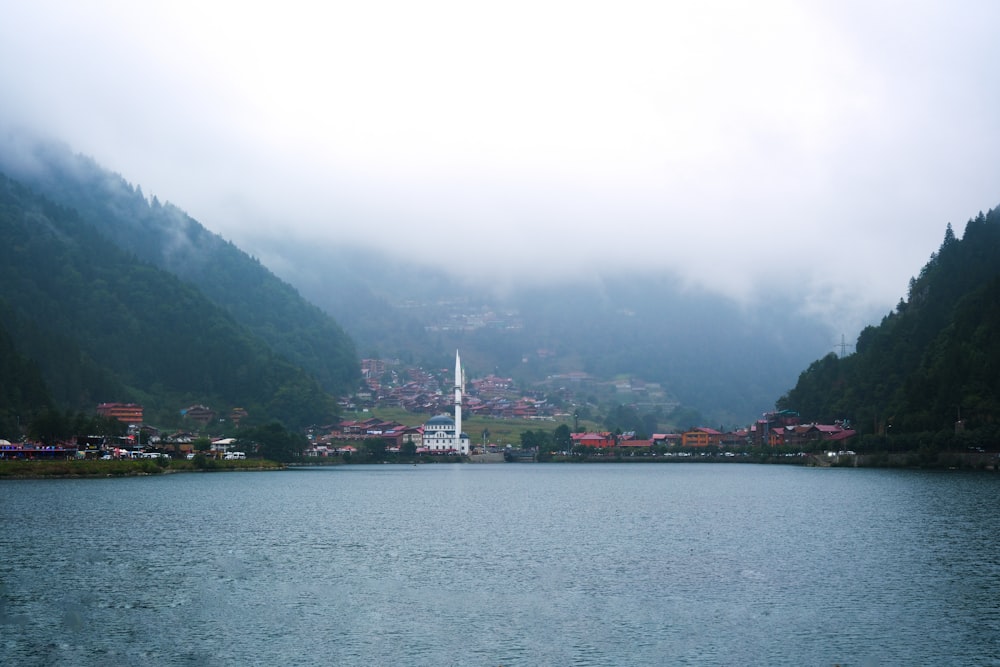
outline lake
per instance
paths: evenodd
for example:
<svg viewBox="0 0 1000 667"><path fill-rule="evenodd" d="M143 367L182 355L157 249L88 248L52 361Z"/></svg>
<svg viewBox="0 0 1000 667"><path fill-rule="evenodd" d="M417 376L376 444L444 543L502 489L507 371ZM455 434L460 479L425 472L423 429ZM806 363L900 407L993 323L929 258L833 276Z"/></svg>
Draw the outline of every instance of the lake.
<svg viewBox="0 0 1000 667"><path fill-rule="evenodd" d="M270 472L194 474L99 480L0 481L0 663L7 665L579 665L1000 665L1000 474L694 463L685 464L340 466Z"/></svg>

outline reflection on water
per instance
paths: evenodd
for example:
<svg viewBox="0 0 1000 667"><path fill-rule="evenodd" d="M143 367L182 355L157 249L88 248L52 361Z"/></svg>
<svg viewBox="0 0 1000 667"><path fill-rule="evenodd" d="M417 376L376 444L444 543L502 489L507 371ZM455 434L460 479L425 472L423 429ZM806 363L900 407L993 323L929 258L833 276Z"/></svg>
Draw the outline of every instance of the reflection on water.
<svg viewBox="0 0 1000 667"><path fill-rule="evenodd" d="M1000 475L694 464L609 465L365 466L258 473L191 474L139 479L14 481L0 482L0 663L23 665L338 665L1000 664L1000 524L993 503L1000 490Z"/></svg>

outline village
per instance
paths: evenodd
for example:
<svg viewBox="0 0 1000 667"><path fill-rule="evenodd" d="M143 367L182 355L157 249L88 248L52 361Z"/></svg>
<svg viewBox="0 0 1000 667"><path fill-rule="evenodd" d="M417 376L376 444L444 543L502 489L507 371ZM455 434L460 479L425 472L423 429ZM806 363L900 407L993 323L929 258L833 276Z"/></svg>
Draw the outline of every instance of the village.
<svg viewBox="0 0 1000 667"><path fill-rule="evenodd" d="M522 447L523 443L490 442L484 433L481 442L471 444L461 430L461 414L491 418L577 424L576 416L540 394L518 391L512 379L491 375L470 381L467 392L464 375L456 367L455 388L457 399L442 387L446 383L440 376L418 369L405 369L403 381L384 360L366 359L361 363L368 390L357 397L368 402L369 408L392 407L418 414L435 415L418 426L372 416L362 419L346 419L331 427L312 430L306 456L317 458L357 454L359 441L378 439L385 443L387 453L436 453L484 455ZM834 448L844 452L844 443L856 434L846 422L829 425L802 423L798 413L785 411L767 413L747 427L725 432L704 426L693 427L678 433L656 433L640 438L633 432L583 431L573 428L565 453L614 451L618 454L645 456L725 450L734 451L757 447L800 449ZM465 445L448 446L441 431L442 423L446 429L459 429L454 436L466 438ZM454 409L458 424L447 415ZM346 404L344 408L358 410L357 404ZM434 437L434 445L424 440Z"/></svg>
<svg viewBox="0 0 1000 667"><path fill-rule="evenodd" d="M343 413L355 415L330 424L312 426L305 432L309 443L302 455L311 460L353 456L374 441L389 454L479 456L538 448L522 441L494 441L486 428L471 439L462 429L462 415L485 422L537 422L539 431L552 430L560 424L573 424L566 441L552 444L562 455L627 456L683 456L709 452L729 456L755 448L810 451L824 450L849 451L847 444L856 432L846 423L825 424L803 423L799 415L791 411L765 413L751 425L726 431L698 425L681 431L646 434L580 428L575 409L564 400L552 401L544 391L520 389L512 378L490 374L467 382L456 352L454 383L446 370L431 372L378 359L361 360L365 389L339 402ZM143 406L132 403L102 403L96 407L97 414L126 424L126 434L115 438L79 436L74 443L44 444L0 442L0 458L59 458L76 455L130 458L158 455L189 459L197 453L217 459L233 457L240 423L249 416L245 409L238 407L220 412L199 403L179 410L188 428L165 433L144 423ZM379 418L371 413L381 410L415 415L412 423ZM637 381L640 395L647 386ZM222 425L226 435L214 435Z"/></svg>
<svg viewBox="0 0 1000 667"><path fill-rule="evenodd" d="M812 451L826 449L848 452L845 445L856 432L844 423L829 425L799 422L798 415L785 413L768 413L750 427L727 432L723 432L707 427L697 427L678 433L656 433L647 438L639 438L633 433L617 434L605 431L570 432L572 451L581 452L582 448L592 453L611 452L627 456L683 456L698 452L729 452L733 454L753 448ZM410 426L394 421L385 421L375 416L362 420L344 420L331 429L311 438L312 443L304 454L309 457L324 457L356 454L362 441L379 439L385 442L387 453L458 453L455 449L434 450L424 446L424 434L429 431L428 425ZM471 454L501 453L506 449L521 448L521 443L495 443L485 442L470 449Z"/></svg>

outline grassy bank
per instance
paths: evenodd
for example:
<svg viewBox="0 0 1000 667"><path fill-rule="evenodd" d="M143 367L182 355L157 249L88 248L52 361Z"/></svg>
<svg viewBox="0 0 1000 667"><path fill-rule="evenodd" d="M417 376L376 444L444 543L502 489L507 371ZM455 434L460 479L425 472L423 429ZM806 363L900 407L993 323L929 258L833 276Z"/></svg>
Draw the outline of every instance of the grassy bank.
<svg viewBox="0 0 1000 667"><path fill-rule="evenodd" d="M197 465L194 461L157 459L144 459L140 460L67 460L45 461L0 460L0 479L69 478L96 478L167 474L176 472L277 470L283 468L282 464L265 460L220 460L208 459L201 465Z"/></svg>
<svg viewBox="0 0 1000 667"><path fill-rule="evenodd" d="M518 446L521 441L521 434L527 430L551 432L563 422L573 429L573 418L546 420L511 419L464 415L462 430L469 435L471 441L474 446L482 444L482 431L489 430L489 442L502 446L509 443ZM420 426L433 415L412 413L398 408L378 408L366 413L350 413L343 415L344 419L356 419L361 420L373 417L388 421L395 421L411 426ZM601 430L604 428L592 422L580 421L579 430Z"/></svg>

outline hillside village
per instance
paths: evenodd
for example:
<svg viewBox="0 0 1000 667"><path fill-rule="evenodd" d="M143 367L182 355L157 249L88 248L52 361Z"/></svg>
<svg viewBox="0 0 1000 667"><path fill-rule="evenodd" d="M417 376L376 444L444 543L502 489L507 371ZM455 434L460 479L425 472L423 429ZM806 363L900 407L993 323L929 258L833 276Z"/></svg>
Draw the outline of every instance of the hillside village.
<svg viewBox="0 0 1000 667"><path fill-rule="evenodd" d="M346 419L327 425L315 425L308 429L306 457L350 456L367 441L380 440L388 453L430 454L453 454L457 452L427 446L425 439L436 422L454 411L446 369L435 372L378 359L363 359L361 366L366 389L340 401L342 410L360 414L380 408L398 408L414 415L414 423L406 424L374 417ZM640 438L634 432L580 431L575 428L570 432L571 446L575 453L614 451L618 455L637 456L699 451L739 451L754 447L842 450L856 432L846 423L829 424L803 423L795 411L769 412L748 426L725 432L700 425L677 433L656 433ZM213 432L212 425L229 423L229 432L249 415L243 407L220 411L198 403L179 410L188 428L165 433L143 422L143 406L132 403L103 403L97 406L97 414L123 422L128 435L114 439L113 450L117 456L132 456L135 449L150 448L176 456L192 455L199 434ZM551 400L545 390L520 390L513 379L492 374L469 381L461 401L464 414L495 419L530 420L551 424L572 422L577 427L571 394ZM44 459L60 455L72 450L71 443L57 448L25 448L6 443L0 457L13 458L30 454ZM649 387L640 381L607 383L617 395L639 400L648 397ZM479 434L471 439L474 454L521 447L522 443L494 442ZM214 437L207 455L224 457L234 440L230 437ZM562 384L571 383L592 388L598 383L584 373L554 378ZM81 449L107 449L106 439L96 443L84 438Z"/></svg>
<svg viewBox="0 0 1000 667"><path fill-rule="evenodd" d="M749 427L726 432L706 427L695 427L680 433L657 433L648 438L638 438L634 433L617 434L606 432L572 432L570 436L574 452L580 452L582 447L591 452L612 451L627 455L653 455L676 451L688 453L692 451L737 451L755 447L762 447L805 450L830 449L843 451L856 432L844 423L831 424L801 423L798 414L789 412L775 412L766 414ZM384 441L388 452L405 452L408 445L413 453L429 453L423 446L424 426L412 426L371 417L363 420L346 420L311 437L312 443L305 453L309 457L323 457L355 453L358 441L377 439ZM495 452L512 443L492 443L484 441L475 453Z"/></svg>
<svg viewBox="0 0 1000 667"><path fill-rule="evenodd" d="M676 433L656 433L647 438L639 438L633 433L618 434L602 431L575 431L571 433L572 447L578 451L599 451L615 449L635 456L673 450L736 450L750 447L803 448L814 449L818 445L840 449L856 432L844 423L827 425L801 422L799 415L786 411L769 413L746 427L726 432L703 426ZM416 415L448 414L452 406L444 371L433 373L417 368L406 368L380 359L364 359L361 368L368 389L341 403L343 408L357 412L382 407L400 408ZM544 391L521 391L511 378L491 374L470 381L462 403L465 414L504 419L525 419L549 422L576 420L562 400L552 401ZM409 451L423 453L424 424L403 424L368 416L364 419L348 419L327 427L312 429L307 456L324 457L356 452L358 441L381 439L389 452ZM520 444L490 442L484 437L477 445L477 452L495 451ZM581 372L568 380L580 384L594 381ZM644 396L647 386L637 381L635 394ZM618 394L632 388L611 382Z"/></svg>
<svg viewBox="0 0 1000 667"><path fill-rule="evenodd" d="M419 367L402 367L399 363L376 359L363 359L361 363L362 377L367 389L341 401L341 408L351 411L384 407L401 408L408 412L434 414L447 411L451 404L451 397L446 390L450 385L444 370L433 373ZM466 414L508 419L555 419L560 413L556 404L550 401L545 392L518 389L512 378L489 375L469 381L463 403Z"/></svg>

